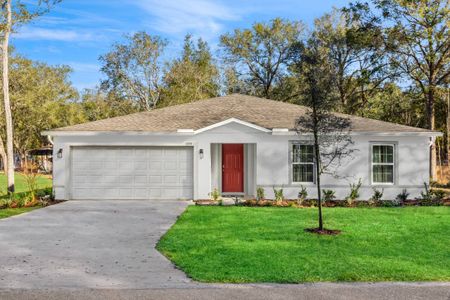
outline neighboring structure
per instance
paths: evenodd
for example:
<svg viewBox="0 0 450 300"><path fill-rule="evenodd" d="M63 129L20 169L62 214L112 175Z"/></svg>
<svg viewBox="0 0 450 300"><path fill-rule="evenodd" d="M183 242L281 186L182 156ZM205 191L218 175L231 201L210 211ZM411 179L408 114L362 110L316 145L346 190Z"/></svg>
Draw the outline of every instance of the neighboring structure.
<svg viewBox="0 0 450 300"><path fill-rule="evenodd" d="M26 151L26 155L28 160L32 161L37 165L38 169L39 172L43 173L48 174L52 172L52 160L53 148L50 146L45 146L47 147L43 147L30 150Z"/></svg>
<svg viewBox="0 0 450 300"><path fill-rule="evenodd" d="M51 130L43 133L54 138L53 172L55 197L61 199L206 199L215 187L223 194L255 196L257 186L264 187L268 198L273 196L272 187L283 187L286 198L295 199L301 186L306 186L311 197L316 196L311 140L309 135L296 135L295 122L307 109L302 106L237 94L225 96L108 119ZM415 198L423 188L423 182L429 183L429 164L430 146L434 138L441 135L437 132L359 117L347 116L351 119L354 154L343 162L338 172L339 178L323 175L322 188L335 190L337 198L343 199L348 193L350 184L362 178L361 199L369 199L375 187L384 189L384 199L392 199L405 188Z"/></svg>

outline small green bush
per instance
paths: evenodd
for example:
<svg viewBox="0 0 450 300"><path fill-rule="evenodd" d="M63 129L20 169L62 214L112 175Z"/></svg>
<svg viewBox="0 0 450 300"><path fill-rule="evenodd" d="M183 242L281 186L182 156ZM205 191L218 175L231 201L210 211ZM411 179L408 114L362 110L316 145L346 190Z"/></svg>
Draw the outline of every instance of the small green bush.
<svg viewBox="0 0 450 300"><path fill-rule="evenodd" d="M407 191L407 189L403 189L401 193L397 195L396 200L401 201L406 201L408 198L410 194Z"/></svg>
<svg viewBox="0 0 450 300"><path fill-rule="evenodd" d="M361 178L360 178L357 183L351 183L349 184L350 188L350 192L346 199L348 206L352 206L354 202L359 196L359 191L362 185L362 183Z"/></svg>
<svg viewBox="0 0 450 300"><path fill-rule="evenodd" d="M298 195L297 203L300 207L307 198L308 196L307 188L302 185L300 190L298 194Z"/></svg>
<svg viewBox="0 0 450 300"><path fill-rule="evenodd" d="M441 202L445 195L445 192L439 190L433 191L431 190L427 184L428 183L424 183L424 191L421 192L421 196L417 198L416 198L422 206L437 206L441 205Z"/></svg>
<svg viewBox="0 0 450 300"><path fill-rule="evenodd" d="M277 189L274 187L273 189L275 201L278 202L280 202L284 200L283 189L284 188Z"/></svg>
<svg viewBox="0 0 450 300"><path fill-rule="evenodd" d="M378 202L378 205L384 207L397 207L402 205L402 202L398 200L382 200Z"/></svg>
<svg viewBox="0 0 450 300"><path fill-rule="evenodd" d="M324 202L328 202L335 199L336 198L335 193L335 191L331 190L324 190L326 189L322 190L323 198Z"/></svg>
<svg viewBox="0 0 450 300"><path fill-rule="evenodd" d="M221 195L217 188L214 188L212 192L209 193L210 196L212 200L217 201L219 201Z"/></svg>
<svg viewBox="0 0 450 300"><path fill-rule="evenodd" d="M265 199L265 191L263 187L258 187L257 190L257 201L260 201Z"/></svg>

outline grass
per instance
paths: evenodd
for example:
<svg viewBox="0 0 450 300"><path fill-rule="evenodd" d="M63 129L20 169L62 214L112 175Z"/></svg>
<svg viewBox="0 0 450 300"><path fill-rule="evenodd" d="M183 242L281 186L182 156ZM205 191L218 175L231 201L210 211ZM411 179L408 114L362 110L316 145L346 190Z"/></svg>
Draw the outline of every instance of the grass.
<svg viewBox="0 0 450 300"><path fill-rule="evenodd" d="M15 172L15 192L20 194L21 193L25 193L28 191L28 187L26 183L25 177L23 174ZM37 188L38 190L42 189L51 188L52 186L52 179L46 176L42 175L37 178ZM5 197L6 195L7 179L6 175L2 172L1 174L0 172L0 198Z"/></svg>
<svg viewBox="0 0 450 300"><path fill-rule="evenodd" d="M28 190L28 189L24 175L16 172L15 175L15 188L17 193L29 191ZM51 187L52 186L52 182L51 178L48 177L43 175L39 175L37 179L37 183L38 189L42 189ZM7 177L4 173L0 173L0 186L5 187L6 190L7 181Z"/></svg>
<svg viewBox="0 0 450 300"><path fill-rule="evenodd" d="M271 282L290 283L324 281L450 281L450 207L361 208L356 209L340 208L324 208L324 218L326 227L332 229L340 229L344 232L337 236L321 236L304 232L304 228L317 226L317 209L227 207L208 207L190 206L159 242L156 248L194 279L205 282Z"/></svg>
<svg viewBox="0 0 450 300"><path fill-rule="evenodd" d="M20 214L31 211L35 209L40 208L40 206L34 206L36 207L32 207L14 208L0 209L0 219L6 218L9 217Z"/></svg>

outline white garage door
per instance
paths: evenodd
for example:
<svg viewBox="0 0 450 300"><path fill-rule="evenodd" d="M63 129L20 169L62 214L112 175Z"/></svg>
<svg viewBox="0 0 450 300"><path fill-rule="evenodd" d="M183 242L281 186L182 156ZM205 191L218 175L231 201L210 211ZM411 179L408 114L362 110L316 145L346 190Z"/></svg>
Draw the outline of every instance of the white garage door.
<svg viewBox="0 0 450 300"><path fill-rule="evenodd" d="M72 154L72 199L192 199L193 189L193 174L192 161L193 155L191 147L74 147Z"/></svg>

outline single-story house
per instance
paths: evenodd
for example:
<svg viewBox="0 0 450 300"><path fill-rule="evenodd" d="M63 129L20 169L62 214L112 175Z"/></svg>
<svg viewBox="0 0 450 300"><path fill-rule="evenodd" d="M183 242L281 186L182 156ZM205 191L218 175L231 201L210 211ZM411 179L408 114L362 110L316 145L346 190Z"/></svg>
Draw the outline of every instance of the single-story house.
<svg viewBox="0 0 450 300"><path fill-rule="evenodd" d="M311 139L308 135L298 134L295 129L296 120L307 111L303 106L237 94L226 96L214 98L56 129L44 132L53 142L53 174L55 198L63 199L208 199L211 191L216 188L224 195L255 196L257 187L263 187L267 198L273 198L273 187L283 188L285 197L295 200L302 185L307 188L310 197L316 197L316 175L313 168ZM338 171L338 177L322 175L322 188L335 190L337 198L343 199L349 193L349 184L362 180L360 199L368 199L373 193L373 188L384 189L384 199L394 199L403 189L407 189L411 197L416 197L423 189L423 184L429 182L430 166L430 146L440 133L423 129L354 116L348 116L351 122L351 134L355 151L350 158L344 159Z"/></svg>

